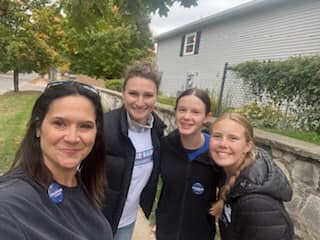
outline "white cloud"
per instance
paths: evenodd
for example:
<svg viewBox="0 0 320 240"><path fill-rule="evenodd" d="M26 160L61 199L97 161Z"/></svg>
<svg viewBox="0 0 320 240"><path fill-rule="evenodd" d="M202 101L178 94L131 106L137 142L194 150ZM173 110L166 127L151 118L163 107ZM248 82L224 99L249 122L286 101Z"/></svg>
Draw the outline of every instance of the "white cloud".
<svg viewBox="0 0 320 240"><path fill-rule="evenodd" d="M216 13L249 1L251 0L198 0L198 6L189 8L182 8L179 4L175 4L170 10L167 17L161 17L158 15L152 15L151 18L150 29L155 35L166 32L173 29L184 25L191 22L198 20L202 18Z"/></svg>

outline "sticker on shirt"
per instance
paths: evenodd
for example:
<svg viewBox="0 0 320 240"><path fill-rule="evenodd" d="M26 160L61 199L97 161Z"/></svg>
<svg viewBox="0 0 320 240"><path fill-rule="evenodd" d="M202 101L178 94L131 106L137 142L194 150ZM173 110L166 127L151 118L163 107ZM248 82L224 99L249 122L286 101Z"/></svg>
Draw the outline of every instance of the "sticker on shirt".
<svg viewBox="0 0 320 240"><path fill-rule="evenodd" d="M221 217L221 219L225 224L229 225L231 222L231 216L232 210L230 205L229 204L225 204L224 206L223 213Z"/></svg>
<svg viewBox="0 0 320 240"><path fill-rule="evenodd" d="M63 191L62 187L58 184L54 182L50 184L48 188L48 194L50 198L53 202L57 204L62 202L63 200Z"/></svg>
<svg viewBox="0 0 320 240"><path fill-rule="evenodd" d="M201 183L197 182L192 185L192 190L194 194L198 195L202 195L204 192L204 187Z"/></svg>

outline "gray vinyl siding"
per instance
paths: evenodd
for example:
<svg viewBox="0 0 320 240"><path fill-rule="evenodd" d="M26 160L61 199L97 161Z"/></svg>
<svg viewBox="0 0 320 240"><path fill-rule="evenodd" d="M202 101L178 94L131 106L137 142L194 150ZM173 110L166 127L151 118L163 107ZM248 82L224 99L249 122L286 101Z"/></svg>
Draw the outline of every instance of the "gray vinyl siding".
<svg viewBox="0 0 320 240"><path fill-rule="evenodd" d="M320 0L309 0L299 1L291 0L249 13L245 15L237 15L211 24L199 29L199 28L183 33L186 34L196 31L201 31L201 35L200 46L198 55L180 56L180 49L182 34L164 39L158 40L157 61L160 69L163 73L163 79L161 85L161 91L166 94L171 95L176 95L176 92L183 89L186 80L187 74L192 72L197 74L194 78L194 85L201 88L212 90L213 94L218 96L225 62L227 62L231 65L254 59L261 60L265 60L270 59L274 60L285 59L291 56L320 54ZM246 102L251 99L244 88L240 80L234 78L229 71L228 76L224 92L224 96L232 96L232 105L238 105Z"/></svg>

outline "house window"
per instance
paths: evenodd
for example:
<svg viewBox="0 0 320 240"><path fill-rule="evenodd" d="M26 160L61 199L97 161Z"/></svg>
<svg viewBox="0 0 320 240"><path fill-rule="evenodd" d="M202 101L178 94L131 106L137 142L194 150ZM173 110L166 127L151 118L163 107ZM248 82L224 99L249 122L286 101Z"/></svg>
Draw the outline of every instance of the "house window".
<svg viewBox="0 0 320 240"><path fill-rule="evenodd" d="M194 33L187 34L182 37L181 46L180 56L191 55L193 55L198 54L199 50L200 38L201 32L192 32Z"/></svg>
<svg viewBox="0 0 320 240"><path fill-rule="evenodd" d="M192 33L190 34L189 34L185 36L184 51L184 55L189 55L194 54L196 38L196 33Z"/></svg>

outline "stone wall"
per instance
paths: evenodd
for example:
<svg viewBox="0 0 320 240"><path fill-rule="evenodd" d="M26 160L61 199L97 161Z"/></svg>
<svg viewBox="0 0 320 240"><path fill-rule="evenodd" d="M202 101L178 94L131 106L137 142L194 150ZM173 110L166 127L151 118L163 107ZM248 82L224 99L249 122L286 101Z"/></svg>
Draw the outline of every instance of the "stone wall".
<svg viewBox="0 0 320 240"><path fill-rule="evenodd" d="M285 204L293 219L295 227L295 240L314 240L319 239L320 233L320 149L320 145L310 144L305 142L255 129L255 134L256 144L262 147L271 153L274 159L282 170L286 174L292 185L294 194L291 202ZM104 89L100 89L103 105L105 110L109 110L121 106L122 102L120 93ZM173 108L165 105L157 104L156 110L160 117L164 120L168 127L167 131L173 130L175 125L174 121Z"/></svg>

